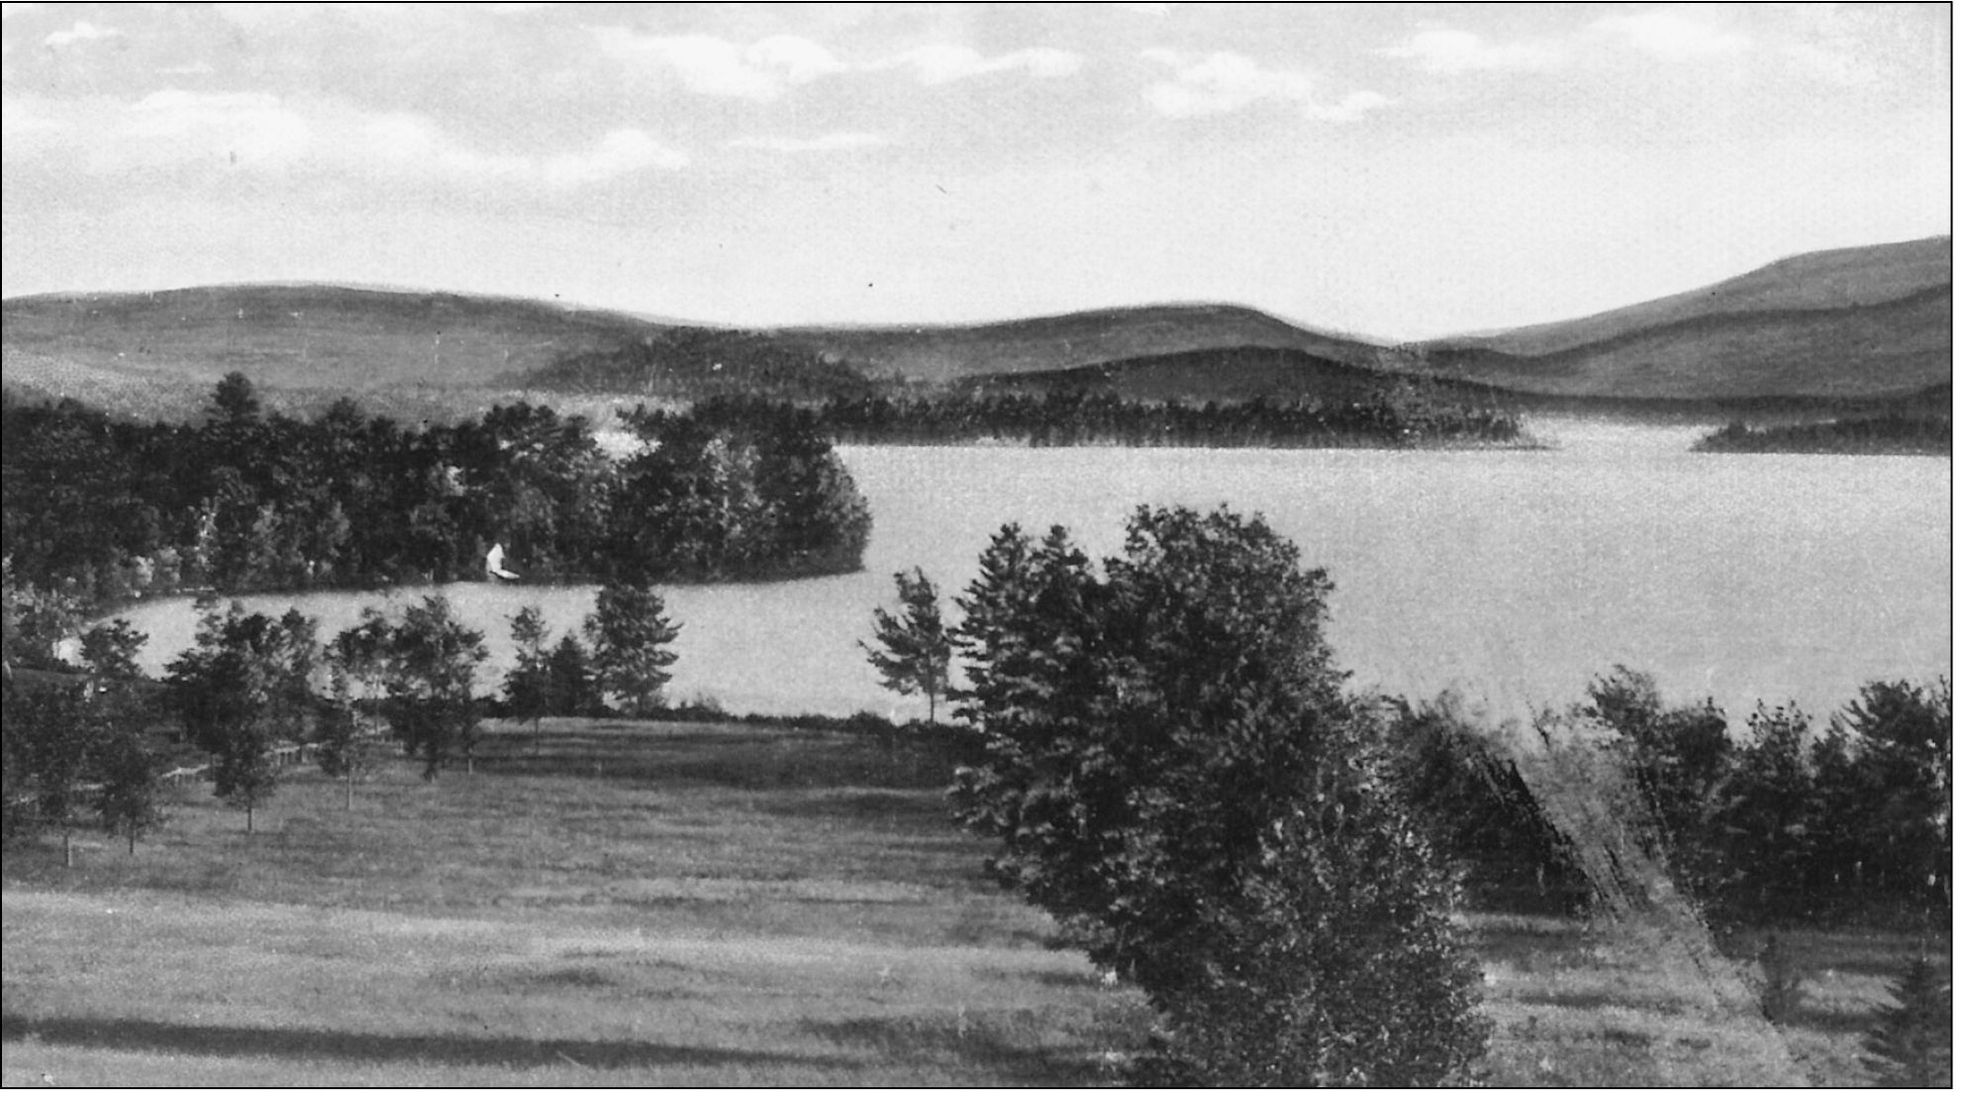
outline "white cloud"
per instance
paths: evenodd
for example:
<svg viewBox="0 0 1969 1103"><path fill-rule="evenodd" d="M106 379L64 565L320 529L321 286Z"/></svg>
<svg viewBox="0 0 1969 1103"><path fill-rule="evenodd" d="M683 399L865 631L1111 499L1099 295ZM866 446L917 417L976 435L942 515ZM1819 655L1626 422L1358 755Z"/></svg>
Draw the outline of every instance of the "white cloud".
<svg viewBox="0 0 1969 1103"><path fill-rule="evenodd" d="M645 35L616 27L596 27L589 30L605 54L625 63L653 67L665 72L700 94L762 100L776 99L791 87L846 70L822 45L792 36L773 36L744 47L710 35Z"/></svg>
<svg viewBox="0 0 1969 1103"><path fill-rule="evenodd" d="M1563 62L1563 52L1554 42L1528 41L1493 43L1476 34L1455 29L1439 23L1425 23L1403 44L1376 51L1384 56L1413 61L1424 71L1447 74L1497 70L1521 70L1547 68Z"/></svg>
<svg viewBox="0 0 1969 1103"><path fill-rule="evenodd" d="M1041 78L1059 78L1071 76L1081 70L1085 61L1080 55L1064 50L1041 47L1027 48L988 58L968 46L949 44L934 44L910 50L870 65L870 69L906 68L913 70L923 85L938 85L994 73L1022 71L1028 75Z"/></svg>
<svg viewBox="0 0 1969 1103"><path fill-rule="evenodd" d="M121 37L121 32L113 28L101 27L86 21L77 21L70 29L53 32L47 35L43 41L48 47L61 48L79 43Z"/></svg>
<svg viewBox="0 0 1969 1103"><path fill-rule="evenodd" d="M689 163L687 155L634 128L608 131L589 148L543 154L485 152L458 142L427 117L401 112L365 112L334 101L288 102L270 94L247 92L194 92L166 88L133 103L7 100L8 160L21 162L75 157L92 174L112 176L133 170L205 165L270 176L331 176L423 182L471 187L497 183L565 192L650 170L676 171Z"/></svg>
<svg viewBox="0 0 1969 1103"><path fill-rule="evenodd" d="M1335 123L1350 123L1358 121L1371 111L1383 109L1394 105L1396 101L1377 92L1363 90L1353 92L1344 97L1337 103L1330 105L1308 103L1304 110L1307 117L1314 120Z"/></svg>
<svg viewBox="0 0 1969 1103"><path fill-rule="evenodd" d="M231 163L254 167L287 166L308 152L313 140L313 127L304 116L284 106L277 96L259 93L199 93L168 88L151 94L129 107L122 130L132 141L132 154L150 164L207 156L227 158ZM99 155L114 155L112 150L102 150Z"/></svg>
<svg viewBox="0 0 1969 1103"><path fill-rule="evenodd" d="M1149 49L1141 56L1176 70L1170 79L1153 83L1144 90L1144 98L1155 111L1171 118L1188 118L1233 112L1263 103L1294 105L1307 119L1335 123L1356 122L1371 111L1391 106L1395 101L1379 93L1365 90L1352 92L1336 103L1321 103L1318 98L1320 84L1312 75L1300 71L1264 68L1246 56L1223 51L1200 57L1163 49Z"/></svg>
<svg viewBox="0 0 1969 1103"><path fill-rule="evenodd" d="M42 5L38 3L24 2L6 2L0 4L0 20L39 10Z"/></svg>
<svg viewBox="0 0 1969 1103"><path fill-rule="evenodd" d="M1145 98L1156 111L1166 116L1182 118L1236 111L1260 102L1281 101L1302 104L1310 102L1316 86L1312 78L1304 73L1265 69L1243 55L1220 51L1199 59L1162 49L1145 50L1143 56L1177 70L1171 79L1154 83L1145 90Z"/></svg>
<svg viewBox="0 0 1969 1103"><path fill-rule="evenodd" d="M551 188L570 188L599 183L649 169L676 170L688 165L688 157L680 151L660 144L640 129L626 128L612 131L603 136L592 150L573 154L558 154L546 159L537 174Z"/></svg>
<svg viewBox="0 0 1969 1103"><path fill-rule="evenodd" d="M1683 61L1735 52L1749 45L1748 38L1725 30L1708 20L1685 11L1669 9L1656 9L1629 15L1608 16L1592 23L1588 30L1613 34L1623 38L1628 45L1666 60Z"/></svg>
<svg viewBox="0 0 1969 1103"><path fill-rule="evenodd" d="M728 148L743 149L754 149L785 153L830 152L880 147L892 144L893 140L885 135L868 132L839 132L808 138L793 138L762 136L737 138L727 143Z"/></svg>

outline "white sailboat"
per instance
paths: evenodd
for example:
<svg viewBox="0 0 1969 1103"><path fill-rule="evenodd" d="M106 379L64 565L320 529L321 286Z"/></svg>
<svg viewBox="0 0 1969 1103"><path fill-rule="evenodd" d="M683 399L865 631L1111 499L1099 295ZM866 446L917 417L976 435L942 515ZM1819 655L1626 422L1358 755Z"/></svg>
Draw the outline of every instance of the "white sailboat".
<svg viewBox="0 0 1969 1103"><path fill-rule="evenodd" d="M488 577L505 580L516 580L520 577L516 573L506 570L503 565L505 556L503 544L495 544L491 550L486 554L485 566Z"/></svg>

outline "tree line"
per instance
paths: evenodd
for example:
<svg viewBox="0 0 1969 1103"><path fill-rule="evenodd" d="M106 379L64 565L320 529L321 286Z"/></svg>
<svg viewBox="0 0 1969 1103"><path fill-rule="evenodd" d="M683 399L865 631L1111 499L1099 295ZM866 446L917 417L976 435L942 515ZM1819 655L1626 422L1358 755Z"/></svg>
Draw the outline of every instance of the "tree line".
<svg viewBox="0 0 1969 1103"><path fill-rule="evenodd" d="M209 417L200 425L123 423L69 401L53 405L3 404L1 550L16 575L97 604L186 589L239 592L442 582L483 577L486 554L497 544L526 579L544 581L788 578L858 569L870 529L866 503L814 420L789 409L742 425L712 425L687 415L640 413L629 420L641 447L622 460L604 453L584 417L562 417L546 406L505 405L458 424L407 426L341 401L311 421L263 413L249 381L236 373L217 385Z"/></svg>
<svg viewBox="0 0 1969 1103"><path fill-rule="evenodd" d="M392 612L366 608L357 624L324 641L317 621L291 609L279 616L248 612L238 603L204 603L193 646L170 662L161 684L143 678L135 659L147 639L119 618L83 634L79 668L6 667L4 737L6 836L57 828L67 840L78 817L93 810L106 830L127 835L132 851L141 833L163 821L160 780L172 740L202 752L215 796L246 813L246 831L281 781L281 752L307 748L325 774L346 780L351 807L355 782L375 766L377 745L394 741L403 755L421 760L427 782L460 758L471 773L491 702L478 683L480 666L490 655L482 633L463 624L441 594ZM660 712L681 626L669 619L661 595L647 587L620 582L601 587L580 634L568 633L550 653L539 608L526 607L511 622L520 660L505 679L506 709L522 719L601 712L611 706L630 717ZM29 645L15 633L21 656L49 653L46 640ZM176 737L160 737L160 723Z"/></svg>
<svg viewBox="0 0 1969 1103"><path fill-rule="evenodd" d="M1897 413L1874 416L1837 418L1829 421L1754 427L1737 420L1702 437L1693 448L1697 452L1719 452L1899 454L1952 454L1952 419L1947 416L1925 416Z"/></svg>
<svg viewBox="0 0 1969 1103"><path fill-rule="evenodd" d="M1139 447L1339 448L1343 447L1394 448L1509 444L1521 439L1516 415L1442 402L1412 388L1395 387L1362 401L1332 402L1254 398L1246 401L1193 403L1140 401L1087 391L1052 391L1042 394L985 390L914 396L876 394L832 397L811 407L821 429L837 442L851 444L969 444L984 441L1051 447L1101 445ZM758 418L775 404L758 398L723 395L696 403L695 415L715 425L744 425Z"/></svg>

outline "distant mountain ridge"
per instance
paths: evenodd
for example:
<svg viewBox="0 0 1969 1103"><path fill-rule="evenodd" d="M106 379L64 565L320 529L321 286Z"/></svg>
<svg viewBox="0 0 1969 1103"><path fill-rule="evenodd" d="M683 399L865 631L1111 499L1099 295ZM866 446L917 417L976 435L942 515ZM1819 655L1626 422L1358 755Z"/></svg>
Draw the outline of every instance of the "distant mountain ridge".
<svg viewBox="0 0 1969 1103"><path fill-rule="evenodd" d="M1107 309L972 325L742 328L687 324L522 299L310 285L238 285L143 293L38 295L0 303L0 377L19 392L76 397L141 416L188 415L226 371L241 370L272 395L369 397L373 404L400 405L409 391L440 409L482 406L503 396L587 395L686 401L712 393L757 392L793 398L848 397L894 387L1101 390L1132 398L1230 400L1260 396L1338 400L1409 378L1473 398L1665 404L1772 400L1795 403L1945 399L1952 382L1952 239L1941 238L1798 255L1707 287L1569 321L1395 345L1300 326L1251 308L1224 304L1179 304Z"/></svg>

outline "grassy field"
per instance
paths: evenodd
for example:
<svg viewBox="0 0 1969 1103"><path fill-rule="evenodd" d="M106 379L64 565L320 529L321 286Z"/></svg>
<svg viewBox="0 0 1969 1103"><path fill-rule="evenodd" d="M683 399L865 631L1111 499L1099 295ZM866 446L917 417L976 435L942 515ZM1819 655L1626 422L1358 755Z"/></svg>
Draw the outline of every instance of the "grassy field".
<svg viewBox="0 0 1969 1103"><path fill-rule="evenodd" d="M972 1085L1113 1083L1150 1024L1139 993L1105 984L1078 954L1049 948L1050 920L997 889L980 872L987 848L948 825L934 756L846 736L731 725L549 721L536 756L530 733L504 728L476 772L420 783L415 766L397 760L359 788L349 813L339 784L308 770L293 770L249 838L240 813L187 790L165 828L127 857L117 841L89 838L72 870L62 869L58 843L21 846L6 853L0 1083L83 1085ZM1858 1043L1910 940L1862 933L1793 936L1809 971L1802 1014L1779 1034L1749 1007L1742 979L1663 932L1519 916L1469 915L1465 922L1485 967L1492 1084L1862 1084Z"/></svg>

